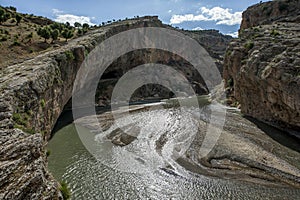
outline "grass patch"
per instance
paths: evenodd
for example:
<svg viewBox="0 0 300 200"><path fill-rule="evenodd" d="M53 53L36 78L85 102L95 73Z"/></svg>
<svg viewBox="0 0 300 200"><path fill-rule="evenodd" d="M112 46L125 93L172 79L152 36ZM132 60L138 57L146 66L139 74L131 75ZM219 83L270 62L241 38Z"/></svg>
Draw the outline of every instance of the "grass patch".
<svg viewBox="0 0 300 200"><path fill-rule="evenodd" d="M15 123L14 128L17 128L23 131L24 132L31 134L35 134L36 133L34 129L30 128L27 128L21 125L16 124Z"/></svg>
<svg viewBox="0 0 300 200"><path fill-rule="evenodd" d="M27 121L26 118L25 118L19 113L13 113L13 117L12 115L14 122L15 120L16 124L26 126L27 125Z"/></svg>
<svg viewBox="0 0 300 200"><path fill-rule="evenodd" d="M31 134L35 134L35 130L33 128L29 127L29 125L30 115L27 113L13 113L12 118L14 122L14 128L16 128L20 129L25 132ZM28 112L30 112L29 110Z"/></svg>
<svg viewBox="0 0 300 200"><path fill-rule="evenodd" d="M63 181L59 183L61 184L59 185L61 185L59 189L60 190L64 200L66 200L70 199L71 195L71 192L69 188L68 187L67 183Z"/></svg>
<svg viewBox="0 0 300 200"><path fill-rule="evenodd" d="M65 54L68 60L74 60L75 58L75 57L73 53L73 52L70 51L66 51Z"/></svg>

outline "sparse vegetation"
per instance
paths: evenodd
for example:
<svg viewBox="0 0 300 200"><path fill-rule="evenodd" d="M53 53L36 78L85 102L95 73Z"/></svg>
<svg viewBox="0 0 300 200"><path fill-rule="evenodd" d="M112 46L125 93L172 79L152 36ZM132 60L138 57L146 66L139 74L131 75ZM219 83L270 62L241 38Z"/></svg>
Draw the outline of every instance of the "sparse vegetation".
<svg viewBox="0 0 300 200"><path fill-rule="evenodd" d="M253 41L248 41L244 46L247 51L251 50L254 46L254 45Z"/></svg>
<svg viewBox="0 0 300 200"><path fill-rule="evenodd" d="M277 30L273 29L270 34L271 36L275 37L280 35L280 34Z"/></svg>
<svg viewBox="0 0 300 200"><path fill-rule="evenodd" d="M0 7L0 24L1 24L11 18L11 17L10 13L6 12L5 10Z"/></svg>
<svg viewBox="0 0 300 200"><path fill-rule="evenodd" d="M13 7L4 7L6 8L0 6L0 40L1 44L0 53L0 68L14 63L19 60L21 61L27 59L32 58L37 55L40 51L51 50L54 46L54 44L64 45L66 41L68 41L73 38L84 34L94 27L90 27L88 24L84 24L76 23L76 28L69 23L64 24L55 22L43 17L34 16L33 14L23 14L15 12L17 9Z"/></svg>
<svg viewBox="0 0 300 200"><path fill-rule="evenodd" d="M74 60L75 58L72 52L70 51L66 51L65 54L68 60Z"/></svg>
<svg viewBox="0 0 300 200"><path fill-rule="evenodd" d="M31 134L35 134L35 130L33 128L29 127L29 123L30 117L28 113L13 113L12 119L14 120L14 128L16 128L20 129L25 132Z"/></svg>
<svg viewBox="0 0 300 200"><path fill-rule="evenodd" d="M60 183L60 188L59 188L64 200L66 200L70 199L71 195L70 189L68 187L67 183L63 181L61 182Z"/></svg>
<svg viewBox="0 0 300 200"><path fill-rule="evenodd" d="M45 107L46 104L44 99L41 99L40 102L42 108L46 108Z"/></svg>
<svg viewBox="0 0 300 200"><path fill-rule="evenodd" d="M49 157L51 155L51 151L49 150L47 150L46 153L46 157Z"/></svg>

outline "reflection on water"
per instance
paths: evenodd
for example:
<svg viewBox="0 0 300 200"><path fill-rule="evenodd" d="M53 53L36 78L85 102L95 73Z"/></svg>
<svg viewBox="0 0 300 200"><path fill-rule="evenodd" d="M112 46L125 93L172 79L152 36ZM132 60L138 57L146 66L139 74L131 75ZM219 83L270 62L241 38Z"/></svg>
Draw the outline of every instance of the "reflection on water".
<svg viewBox="0 0 300 200"><path fill-rule="evenodd" d="M232 180L226 180L188 173L181 174L169 173L165 170L158 168L150 173L131 173L121 172L111 168L94 159L84 147L81 142L76 132L74 124L70 124L57 132L49 143L47 148L52 151L49 157L49 168L57 180L65 180L69 185L72 191L72 199L299 199L300 191L296 189L295 190L283 188L272 188L255 184ZM82 128L82 131L86 131L88 135L88 130Z"/></svg>

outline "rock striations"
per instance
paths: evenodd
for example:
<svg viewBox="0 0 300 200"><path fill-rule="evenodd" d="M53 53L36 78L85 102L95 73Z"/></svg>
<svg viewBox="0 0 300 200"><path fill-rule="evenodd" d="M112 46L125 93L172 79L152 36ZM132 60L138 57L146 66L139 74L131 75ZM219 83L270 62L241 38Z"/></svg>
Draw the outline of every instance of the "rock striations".
<svg viewBox="0 0 300 200"><path fill-rule="evenodd" d="M224 65L224 78L226 82L229 99L229 104L240 104L242 113L274 125L292 129L297 131L291 131L300 137L299 131L300 123L300 55L300 4L299 0L286 0L284 1L275 1L257 4L247 9L243 14L243 18L239 34L239 38L231 42L227 50Z"/></svg>

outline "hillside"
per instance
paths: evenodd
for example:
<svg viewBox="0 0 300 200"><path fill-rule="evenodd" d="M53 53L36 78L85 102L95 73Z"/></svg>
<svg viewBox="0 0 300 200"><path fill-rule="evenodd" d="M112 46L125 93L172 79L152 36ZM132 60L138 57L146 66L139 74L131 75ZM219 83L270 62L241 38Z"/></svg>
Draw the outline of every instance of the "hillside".
<svg viewBox="0 0 300 200"><path fill-rule="evenodd" d="M66 37L69 39L77 37L81 35L89 30L89 26L86 24L84 28L80 26L80 27L76 29L68 24L63 24L54 22L51 20L44 17L39 16L35 16L32 14L26 14L18 13L14 7L7 7L9 8L0 7L0 20L1 18L0 27L0 55L1 53L0 62L0 68L10 65L15 64L34 57L43 52L52 50L66 44Z"/></svg>

